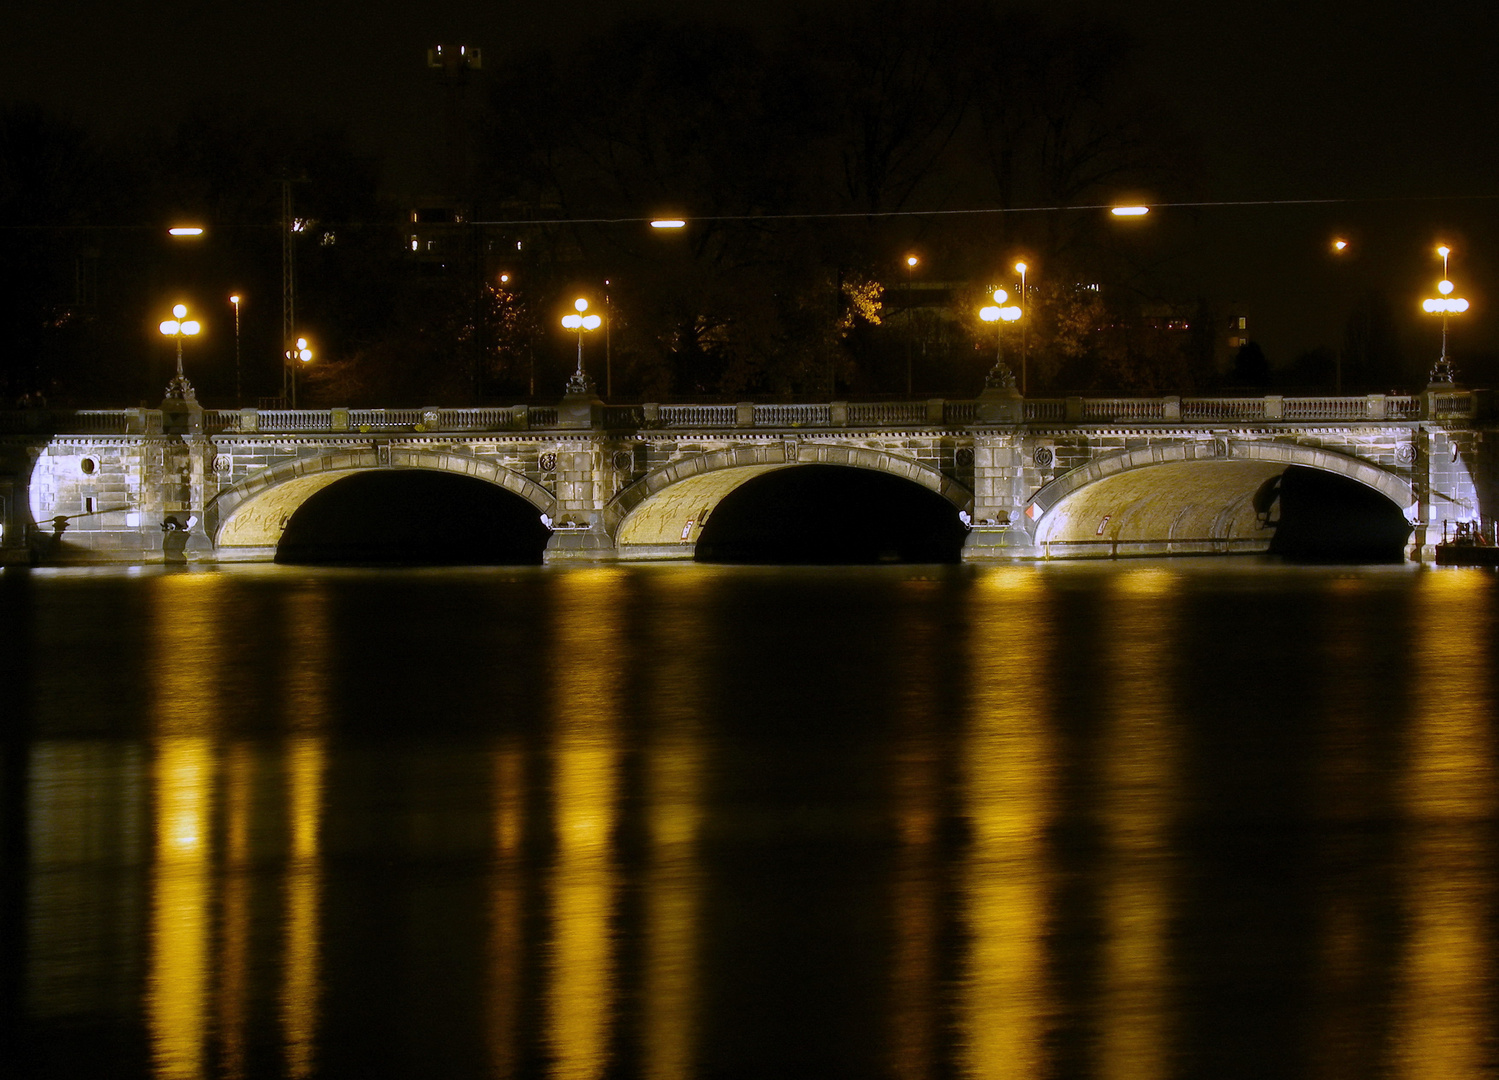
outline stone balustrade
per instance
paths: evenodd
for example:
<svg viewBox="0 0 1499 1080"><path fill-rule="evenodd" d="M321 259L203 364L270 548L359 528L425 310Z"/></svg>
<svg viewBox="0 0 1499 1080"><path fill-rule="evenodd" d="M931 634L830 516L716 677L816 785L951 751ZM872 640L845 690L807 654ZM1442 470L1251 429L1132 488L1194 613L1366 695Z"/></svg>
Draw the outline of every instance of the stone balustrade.
<svg viewBox="0 0 1499 1080"><path fill-rule="evenodd" d="M564 424L558 407L518 405L512 407L368 409L209 409L202 412L205 434L292 433L508 432L582 426L622 429L727 430L737 428L793 429L972 426L1014 422L986 419L976 401L933 400L876 402L603 405L590 424ZM1487 417L1489 392L1450 389L1415 395L1212 397L1085 397L1021 399L1025 423L1105 424L1203 424L1273 421L1301 423L1362 420L1479 419ZM149 409L99 410L0 410L0 433L149 434L162 432L162 413Z"/></svg>

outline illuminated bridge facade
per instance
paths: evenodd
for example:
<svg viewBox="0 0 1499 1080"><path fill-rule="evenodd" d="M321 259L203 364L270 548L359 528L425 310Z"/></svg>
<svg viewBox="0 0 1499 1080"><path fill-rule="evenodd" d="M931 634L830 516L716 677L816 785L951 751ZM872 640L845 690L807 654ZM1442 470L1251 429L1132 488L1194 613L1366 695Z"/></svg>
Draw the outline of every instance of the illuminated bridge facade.
<svg viewBox="0 0 1499 1080"><path fill-rule="evenodd" d="M1412 524L1408 556L1428 559L1444 528L1494 520L1499 493L1489 461L1494 439L1488 393L1446 386L1413 396L1027 399L996 391L975 400L861 403L610 406L590 397L566 397L558 406L469 409L204 410L191 402L167 402L164 409L0 413L0 558L7 562L271 561L289 520L313 494L350 476L375 470L431 470L467 476L525 499L550 526L547 561L688 559L720 500L753 477L812 463L887 473L937 493L971 525L963 556L970 560L1103 557L1263 551L1274 533L1277 480L1292 465L1339 475L1385 496Z"/></svg>

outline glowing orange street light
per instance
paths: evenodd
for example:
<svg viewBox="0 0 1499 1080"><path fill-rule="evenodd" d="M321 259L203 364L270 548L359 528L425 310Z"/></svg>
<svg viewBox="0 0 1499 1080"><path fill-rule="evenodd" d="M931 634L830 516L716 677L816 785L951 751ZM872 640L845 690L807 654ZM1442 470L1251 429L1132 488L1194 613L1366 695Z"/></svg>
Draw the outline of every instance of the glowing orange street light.
<svg viewBox="0 0 1499 1080"><path fill-rule="evenodd" d="M904 260L906 271L906 298L905 309L907 328L907 398L913 395L913 366L914 344L911 326L913 318L912 293L912 275L920 260L915 254L908 254Z"/></svg>
<svg viewBox="0 0 1499 1080"><path fill-rule="evenodd" d="M1026 277L1028 266L1024 261L1016 261L1014 269L1020 276L1020 307L1023 315L1028 306L1028 296L1026 282ZM1022 395L1026 394L1027 382L1027 354L1026 325L1022 322L1022 356L1021 391Z"/></svg>
<svg viewBox="0 0 1499 1080"><path fill-rule="evenodd" d="M1334 251L1338 252L1342 252L1348 248L1348 242L1343 239L1339 238L1334 240L1332 246Z"/></svg>
<svg viewBox="0 0 1499 1080"><path fill-rule="evenodd" d="M655 219L650 222L650 226L654 229L680 229L685 227L686 222L684 219L668 218Z"/></svg>
<svg viewBox="0 0 1499 1080"><path fill-rule="evenodd" d="M229 296L229 302L234 306L235 318L235 400L237 406L242 401L241 390L240 306L243 298L237 293Z"/></svg>
<svg viewBox="0 0 1499 1080"><path fill-rule="evenodd" d="M176 237L198 237L204 235L205 230L199 226L192 226L182 225L170 227L168 230L169 235Z"/></svg>
<svg viewBox="0 0 1499 1080"><path fill-rule="evenodd" d="M1111 207L1111 214L1117 217L1143 217L1149 213L1149 207L1142 205L1123 205Z"/></svg>

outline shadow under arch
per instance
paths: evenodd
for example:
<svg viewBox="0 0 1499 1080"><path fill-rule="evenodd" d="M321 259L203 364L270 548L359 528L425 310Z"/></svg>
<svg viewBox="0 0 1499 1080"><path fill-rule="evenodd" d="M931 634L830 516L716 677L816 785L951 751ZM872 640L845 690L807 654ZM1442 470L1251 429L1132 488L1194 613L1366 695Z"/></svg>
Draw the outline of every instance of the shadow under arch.
<svg viewBox="0 0 1499 1080"><path fill-rule="evenodd" d="M911 481L945 499L956 510L970 509L973 498L971 491L934 468L910 458L866 448L790 442L776 441L728 448L689 456L651 472L617 494L605 509L605 526L614 535L621 558L692 558L704 522L727 495L754 478L773 472L805 465L833 465L874 471Z"/></svg>
<svg viewBox="0 0 1499 1080"><path fill-rule="evenodd" d="M374 448L333 450L267 468L220 492L205 509L205 531L222 561L268 561L274 557L284 529L294 513L315 494L346 477L377 471L425 470L465 476L496 486L520 497L537 510L538 515L555 513L555 500L549 491L520 474L469 455L447 451L392 449L386 462Z"/></svg>
<svg viewBox="0 0 1499 1080"><path fill-rule="evenodd" d="M1274 531L1266 498L1273 500L1274 481L1293 466L1346 478L1383 496L1401 514L1409 516L1415 493L1406 479L1380 467L1338 452L1281 443L1255 443L1218 440L1155 447L1104 457L1066 473L1038 491L1027 510L1034 521L1035 542L1049 556L1119 554L1158 554L1268 550Z"/></svg>
<svg viewBox="0 0 1499 1080"><path fill-rule="evenodd" d="M774 565L867 565L885 563L934 564L959 562L968 531L952 504L933 491L887 473L843 466L803 464L765 473L746 482L725 496L702 528L695 547L695 562Z"/></svg>

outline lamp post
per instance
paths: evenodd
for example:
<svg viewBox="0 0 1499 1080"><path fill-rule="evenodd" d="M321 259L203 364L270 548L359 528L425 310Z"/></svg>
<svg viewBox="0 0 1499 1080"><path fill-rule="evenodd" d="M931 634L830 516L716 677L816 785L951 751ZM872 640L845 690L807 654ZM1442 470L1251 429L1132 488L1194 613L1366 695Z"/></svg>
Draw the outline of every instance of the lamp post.
<svg viewBox="0 0 1499 1080"><path fill-rule="evenodd" d="M161 334L175 338L176 344L176 375L167 388L167 398L188 401L195 401L195 393L191 385L185 377L182 358L182 337L187 336L196 336L201 330L201 323L186 319L188 308L182 304L176 304L173 309L173 318L160 323L159 327Z"/></svg>
<svg viewBox="0 0 1499 1080"><path fill-rule="evenodd" d="M1020 276L1020 288L1019 305L1022 316L1028 310L1028 296L1026 283L1027 265L1024 261L1018 261L1014 268ZM1028 319L1021 323L1022 341L1021 357L1022 367L1020 385L1022 397L1027 393L1027 343L1026 336Z"/></svg>
<svg viewBox="0 0 1499 1080"><path fill-rule="evenodd" d="M1467 312L1470 303L1464 298L1452 296L1455 287L1447 275L1450 249L1444 245L1437 248L1437 253L1443 260L1443 276L1436 286L1440 297L1426 299L1422 303L1423 311L1429 314L1440 314L1442 318L1442 354L1430 374L1430 383L1451 383L1455 380L1453 368L1448 355L1448 324L1450 316Z"/></svg>
<svg viewBox="0 0 1499 1080"><path fill-rule="evenodd" d="M309 363L314 356L308 341L305 337L298 337L284 353L285 369L288 373L290 389L290 408L297 408L296 374L298 365Z"/></svg>
<svg viewBox="0 0 1499 1080"><path fill-rule="evenodd" d="M913 320L912 297L912 276L914 269L919 263L918 257L913 254L906 257L904 261L906 268L906 292L905 303L907 327L907 382L906 389L908 398L913 395L913 351L914 347L912 329Z"/></svg>
<svg viewBox="0 0 1499 1080"><path fill-rule="evenodd" d="M1005 323L1012 322L1020 319L1022 312L1019 306L1004 306L1009 294L1003 289L997 289L992 293L995 304L981 309L979 313L981 320L996 324L996 337L997 341L996 362L986 379L986 387L1004 388L1013 391L1015 384L1014 375L1003 362L1003 327Z"/></svg>
<svg viewBox="0 0 1499 1080"><path fill-rule="evenodd" d="M236 406L242 405L241 373L240 318L240 306L243 298L238 294L232 294L229 298L230 303L234 306L235 334L235 400Z"/></svg>
<svg viewBox="0 0 1499 1080"><path fill-rule="evenodd" d="M561 321L565 328L576 330L578 334L578 354L577 369L565 388L568 394L587 394L592 392L592 387L585 373L583 363L583 336L585 332L597 329L602 321L598 315L584 314L589 306L586 299L580 298L574 302L575 313L563 317Z"/></svg>

